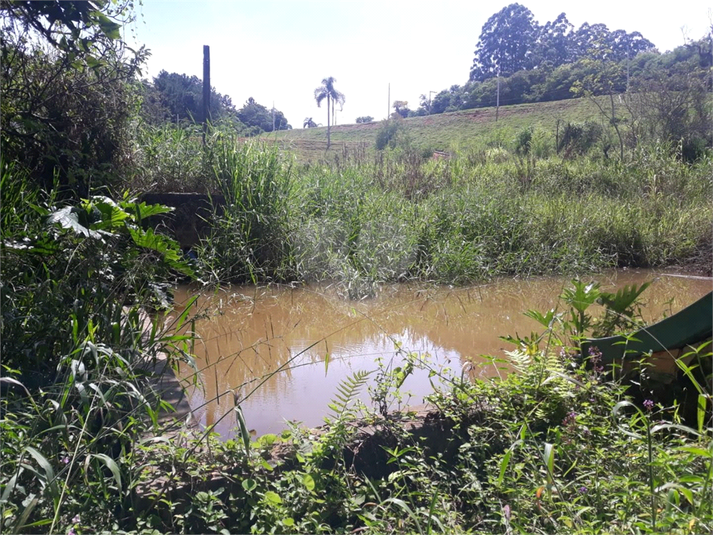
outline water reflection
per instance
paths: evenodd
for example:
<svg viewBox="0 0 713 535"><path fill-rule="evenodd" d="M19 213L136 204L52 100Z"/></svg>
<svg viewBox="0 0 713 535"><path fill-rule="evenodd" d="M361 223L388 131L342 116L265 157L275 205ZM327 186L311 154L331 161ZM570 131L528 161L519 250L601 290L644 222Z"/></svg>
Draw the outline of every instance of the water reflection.
<svg viewBox="0 0 713 535"><path fill-rule="evenodd" d="M283 430L286 420L297 420L308 426L320 425L336 392L337 384L357 370L374 370L378 357L395 366L400 365L403 351L414 352L436 368L447 367L459 374L464 362L482 363L481 355L504 356L503 351L513 347L499 339L500 335L515 334L528 335L539 326L522 313L529 309L545 311L557 305L557 298L570 280L564 278L508 279L482 285L460 288L402 285L384 287L377 297L359 302L342 300L331 286L257 288L252 286L230 287L199 298L198 307L208 315L195 323L201 339L195 348L202 386L191 390L191 404L203 425L217 424L216 429L225 439L234 435L235 417L220 418L234 407L234 391L247 400L241 403L247 423L258 435ZM643 270L610 273L596 277L606 291L655 279L644 295L644 319L654 321L679 310L711 290L711 280L669 277ZM403 388L414 394L406 403L419 404L432 389L427 371L420 371L407 379ZM176 303L185 302L191 293L191 288L182 288L176 295ZM492 365L478 369L480 374L491 375L498 372ZM190 376L190 370L182 369L183 376ZM328 354L329 365L326 370L324 362Z"/></svg>

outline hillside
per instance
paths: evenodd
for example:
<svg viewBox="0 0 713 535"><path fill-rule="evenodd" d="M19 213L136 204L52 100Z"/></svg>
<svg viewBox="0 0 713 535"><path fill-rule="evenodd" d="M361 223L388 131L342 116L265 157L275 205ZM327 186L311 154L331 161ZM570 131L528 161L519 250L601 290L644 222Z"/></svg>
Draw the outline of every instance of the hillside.
<svg viewBox="0 0 713 535"><path fill-rule="evenodd" d="M549 102L501 106L496 120L496 111L494 107L473 109L427 116L406 118L401 121L414 148L421 150L447 151L477 146L500 138L500 142L509 143L519 131L530 126L555 134L557 122L581 122L588 119L599 120L601 115L594 103L587 99L572 99ZM332 128L332 146L326 154L326 127L281 131L262 135L261 139L277 141L286 148L293 149L299 161L316 161L332 153L339 154L345 150L365 148L369 150L374 148L377 134L383 122L375 122L367 124L338 125Z"/></svg>

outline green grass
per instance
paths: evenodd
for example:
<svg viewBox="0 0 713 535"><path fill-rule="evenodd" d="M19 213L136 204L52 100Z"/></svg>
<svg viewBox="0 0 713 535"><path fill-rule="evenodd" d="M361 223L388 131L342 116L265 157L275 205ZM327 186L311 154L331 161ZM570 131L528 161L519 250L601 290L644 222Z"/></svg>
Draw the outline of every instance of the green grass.
<svg viewBox="0 0 713 535"><path fill-rule="evenodd" d="M466 110L429 116L404 119L402 124L414 147L419 150L456 151L484 145L490 142L510 142L517 132L530 126L548 132L554 137L558 122L583 122L587 120L600 120L599 111L593 103L585 98L559 101L507 106L500 107L497 123L495 107ZM332 147L326 153L326 127L282 131L261 135L263 139L277 141L281 146L295 153L299 161L314 161L324 158L331 159L337 156L341 157L344 151L351 152L373 148L382 122L368 124L339 125L332 128Z"/></svg>

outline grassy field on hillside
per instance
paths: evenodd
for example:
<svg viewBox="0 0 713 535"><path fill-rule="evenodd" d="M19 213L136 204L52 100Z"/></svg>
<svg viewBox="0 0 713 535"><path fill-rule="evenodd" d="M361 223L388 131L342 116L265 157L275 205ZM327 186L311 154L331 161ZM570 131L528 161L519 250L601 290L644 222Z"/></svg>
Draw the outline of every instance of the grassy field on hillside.
<svg viewBox="0 0 713 535"><path fill-rule="evenodd" d="M402 123L413 148L418 150L445 151L463 150L490 143L494 145L509 143L516 133L526 128L535 128L549 133L554 138L559 120L561 126L567 122L601 121L602 117L595 104L589 98L507 106L500 106L497 121L495 107L466 110L421 117L405 118ZM324 158L332 160L335 155L341 155L345 150L349 152L374 148L377 134L382 125L381 120L366 124L337 125L331 128L332 145L327 153L326 127L280 131L262 135L260 139L277 141L281 147L294 151L299 161L314 161Z"/></svg>

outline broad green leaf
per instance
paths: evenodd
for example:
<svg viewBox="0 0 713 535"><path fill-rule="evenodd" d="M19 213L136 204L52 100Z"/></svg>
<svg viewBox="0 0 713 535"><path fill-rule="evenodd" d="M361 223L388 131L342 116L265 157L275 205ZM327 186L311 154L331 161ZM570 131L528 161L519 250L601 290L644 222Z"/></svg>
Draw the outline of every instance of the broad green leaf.
<svg viewBox="0 0 713 535"><path fill-rule="evenodd" d="M681 447L677 447L677 451L681 451L699 456L706 458L713 458L713 449L707 449L691 446L685 446Z"/></svg>
<svg viewBox="0 0 713 535"><path fill-rule="evenodd" d="M80 224L78 215L74 208L70 206L67 206L56 211L49 215L48 219L48 223L52 225L58 224L62 227L74 231L76 234L95 239L101 239L101 234Z"/></svg>
<svg viewBox="0 0 713 535"><path fill-rule="evenodd" d="M500 464L500 471L499 476L497 481L500 486L504 479L505 474L511 458L513 451L512 446L506 453L503 458Z"/></svg>
<svg viewBox="0 0 713 535"><path fill-rule="evenodd" d="M92 454L90 455L102 461L112 473L114 479L117 485L119 492L123 491L122 490L122 480L120 470L118 466L114 460L104 454Z"/></svg>
<svg viewBox="0 0 713 535"><path fill-rule="evenodd" d="M277 505L282 504L282 500L280 496L276 493L272 491L267 491L265 494L265 499L270 502L274 505Z"/></svg>
<svg viewBox="0 0 713 535"><path fill-rule="evenodd" d="M99 11L92 11L93 22L99 26L106 37L113 40L121 38L120 30L121 26L117 23L108 18L105 14Z"/></svg>
<svg viewBox="0 0 713 535"><path fill-rule="evenodd" d="M54 471L51 465L47 459L38 451L38 450L28 445L25 449L37 462L44 472L47 484L54 480Z"/></svg>
<svg viewBox="0 0 713 535"><path fill-rule="evenodd" d="M193 271L181 257L180 250L177 243L173 240L164 236L157 234L150 228L146 230L130 228L129 232L134 242L137 246L147 248L155 251L161 254L165 262L172 268L188 276L193 276Z"/></svg>
<svg viewBox="0 0 713 535"><path fill-rule="evenodd" d="M543 459L544 459L546 466L548 470L548 480L552 479L554 472L554 464L555 448L553 444L549 443L545 443Z"/></svg>
<svg viewBox="0 0 713 535"><path fill-rule="evenodd" d="M176 331L180 331L186 320L194 304L198 300L198 295L194 295L196 296L191 297L185 306L183 311L177 320L176 325Z"/></svg>
<svg viewBox="0 0 713 535"><path fill-rule="evenodd" d="M638 297L650 286L651 282L646 282L637 288L635 283L630 286L625 285L623 289L619 289L615 294L606 292L602 292L599 298L599 302L604 306L614 312L620 314L626 314L632 305L634 305Z"/></svg>
<svg viewBox="0 0 713 535"><path fill-rule="evenodd" d="M172 212L173 208L164 205L156 204L147 204L144 202L134 202L124 201L119 204L126 210L134 212L135 217L138 224L144 219L153 216Z"/></svg>
<svg viewBox="0 0 713 535"><path fill-rule="evenodd" d="M698 432L690 427L678 424L661 424L651 427L651 435L661 430L676 430L691 434L695 436L701 436Z"/></svg>
<svg viewBox="0 0 713 535"><path fill-rule="evenodd" d="M313 477L309 474L305 474L303 478L303 483L307 489L311 492L313 491L315 487L315 483Z"/></svg>

